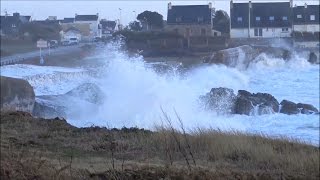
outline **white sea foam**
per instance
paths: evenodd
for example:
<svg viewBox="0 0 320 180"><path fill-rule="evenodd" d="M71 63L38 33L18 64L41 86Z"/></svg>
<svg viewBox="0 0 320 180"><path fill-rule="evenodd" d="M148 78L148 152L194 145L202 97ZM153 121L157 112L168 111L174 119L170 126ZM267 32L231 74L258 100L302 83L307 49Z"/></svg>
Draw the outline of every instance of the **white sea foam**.
<svg viewBox="0 0 320 180"><path fill-rule="evenodd" d="M123 52L118 50L118 44L108 46L99 56L93 57L92 61L104 62L104 66L87 69L68 69L53 67L40 67L28 65L23 66L24 73L20 73L21 66L16 65L1 67L1 73L5 75L25 78L34 86L37 95L48 94L62 94L74 88L83 83L95 83L101 88L106 98L103 104L94 109L79 105L74 106L78 109L70 109L68 121L77 126L85 126L96 125L113 127L134 126L151 129L157 124L161 124L161 107L173 120L174 125L177 125L175 111L178 113L187 129L192 129L197 127L218 128L224 130L237 130L255 133L263 133L272 136L287 136L300 139L317 145L319 141L319 115L301 115L269 114L258 116L232 115L218 115L214 112L206 111L198 104L198 97L210 91L214 87L226 87L235 90L244 89L253 92L266 92L275 96L279 101L286 99L298 102L309 103L319 108L319 66L312 66L304 59L296 56L291 60L287 62L281 59L273 59L265 55L261 55L259 60L251 64L247 70L231 68L221 65L199 66L181 74L174 71L166 74L158 73L143 61L143 57L129 57ZM95 71L99 76L90 76L90 71ZM64 74L60 76L56 74Z"/></svg>

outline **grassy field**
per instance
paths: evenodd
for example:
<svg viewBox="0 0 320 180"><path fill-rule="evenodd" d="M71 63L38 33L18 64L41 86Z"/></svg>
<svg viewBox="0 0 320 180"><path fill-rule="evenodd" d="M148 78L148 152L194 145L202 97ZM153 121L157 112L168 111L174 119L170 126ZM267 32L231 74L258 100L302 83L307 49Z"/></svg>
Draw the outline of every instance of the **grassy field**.
<svg viewBox="0 0 320 180"><path fill-rule="evenodd" d="M36 50L37 50L36 43L28 39L24 40L18 39L17 40L13 39L7 39L1 38L1 57L9 56L12 55L22 53L30 52Z"/></svg>
<svg viewBox="0 0 320 180"><path fill-rule="evenodd" d="M179 131L170 126L172 120L164 115L165 126L157 128L156 132L135 128L110 129L97 127L83 128L77 128L70 125L64 120L55 119L47 120L34 118L27 113L17 112L1 112L1 179L319 179L319 148L287 139L271 139L266 137L235 132L225 133L219 131L198 129L188 134L184 133L183 123Z"/></svg>

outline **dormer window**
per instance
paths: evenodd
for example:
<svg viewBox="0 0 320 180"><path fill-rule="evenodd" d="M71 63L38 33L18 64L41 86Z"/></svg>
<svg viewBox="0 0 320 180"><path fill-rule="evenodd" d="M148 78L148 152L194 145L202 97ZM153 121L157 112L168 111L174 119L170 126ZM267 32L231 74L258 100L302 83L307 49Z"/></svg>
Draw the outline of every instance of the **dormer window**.
<svg viewBox="0 0 320 180"><path fill-rule="evenodd" d="M198 17L198 22L203 22L203 17Z"/></svg>
<svg viewBox="0 0 320 180"><path fill-rule="evenodd" d="M282 19L283 21L287 21L288 19L288 17L287 16L283 16Z"/></svg>
<svg viewBox="0 0 320 180"><path fill-rule="evenodd" d="M314 21L315 19L315 15L310 15L310 20Z"/></svg>
<svg viewBox="0 0 320 180"><path fill-rule="evenodd" d="M181 17L177 17L176 20L176 22L181 22L182 17L181 19Z"/></svg>
<svg viewBox="0 0 320 180"><path fill-rule="evenodd" d="M297 16L298 19L301 19L302 17L301 13L300 15L299 13Z"/></svg>
<svg viewBox="0 0 320 180"><path fill-rule="evenodd" d="M242 17L238 17L237 20L238 22L242 22Z"/></svg>
<svg viewBox="0 0 320 180"><path fill-rule="evenodd" d="M260 17L257 16L256 19L256 21L260 21Z"/></svg>
<svg viewBox="0 0 320 180"><path fill-rule="evenodd" d="M270 21L274 21L274 16L270 16L269 19Z"/></svg>

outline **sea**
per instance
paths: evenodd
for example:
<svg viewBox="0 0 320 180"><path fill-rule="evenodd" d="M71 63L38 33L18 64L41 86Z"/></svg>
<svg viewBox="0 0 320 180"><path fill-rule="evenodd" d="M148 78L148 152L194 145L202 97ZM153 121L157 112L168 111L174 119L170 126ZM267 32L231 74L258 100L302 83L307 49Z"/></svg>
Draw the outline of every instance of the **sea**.
<svg viewBox="0 0 320 180"><path fill-rule="evenodd" d="M302 114L290 115L277 113L253 116L226 114L222 115L216 112L204 108L199 101L199 96L204 95L216 87L224 87L233 89L236 94L238 90L246 90L254 93L258 92L269 93L276 97L279 102L285 99L298 103L299 102L311 104L319 109L319 65L313 65L308 62L306 57L295 53L290 60L286 60L271 57L266 54L260 54L257 60L251 62L247 68L239 67L232 68L225 65L198 63L184 68L182 57L178 63L172 63L163 56L159 62L148 62L142 56L130 54L120 48L121 43L115 42L99 47L96 53L84 59L85 65L80 64L74 67L42 66L23 64L1 66L1 75L6 76L25 79L33 86L36 96L65 94L83 84L95 84L103 94L99 104L85 103L81 100L74 102L64 101L60 103L68 107L65 119L71 124L78 127L101 126L112 128L135 127L153 130L159 126L166 125L165 115L169 117L173 126L179 129L181 120L186 130L191 131L201 128L206 129L215 129L223 131L241 132L252 134L261 134L273 138L288 138L314 145L319 146L319 115L306 115ZM83 90L78 92L79 99L91 93Z"/></svg>

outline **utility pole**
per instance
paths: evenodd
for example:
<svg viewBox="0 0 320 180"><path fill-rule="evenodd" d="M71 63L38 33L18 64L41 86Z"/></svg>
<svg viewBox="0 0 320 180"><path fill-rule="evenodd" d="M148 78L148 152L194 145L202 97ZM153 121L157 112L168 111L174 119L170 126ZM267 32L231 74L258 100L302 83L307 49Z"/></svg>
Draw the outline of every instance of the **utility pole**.
<svg viewBox="0 0 320 180"><path fill-rule="evenodd" d="M119 22L119 29L122 30L121 19L121 10L123 9L119 8L119 15L120 13Z"/></svg>

